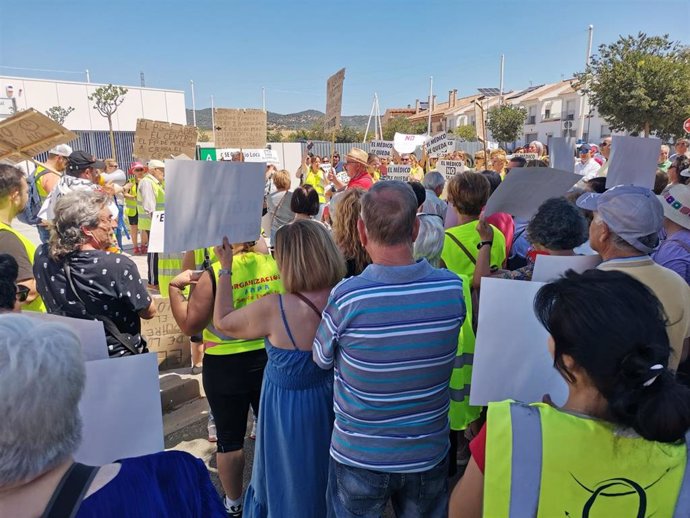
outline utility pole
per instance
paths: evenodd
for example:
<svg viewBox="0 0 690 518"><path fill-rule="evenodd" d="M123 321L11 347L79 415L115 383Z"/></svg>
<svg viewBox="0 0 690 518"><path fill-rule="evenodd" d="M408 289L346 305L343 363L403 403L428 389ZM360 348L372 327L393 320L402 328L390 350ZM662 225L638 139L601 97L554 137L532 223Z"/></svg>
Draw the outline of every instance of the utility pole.
<svg viewBox="0 0 690 518"><path fill-rule="evenodd" d="M193 80L190 80L191 90L192 103L193 119L193 124L195 127L197 126L196 115L195 97L194 82Z"/></svg>
<svg viewBox="0 0 690 518"><path fill-rule="evenodd" d="M501 54L500 67L500 91L499 102L502 106L503 102L504 79L504 54Z"/></svg>
<svg viewBox="0 0 690 518"><path fill-rule="evenodd" d="M90 74L88 69L86 69L85 72L86 78L86 82L88 83L92 82L90 80Z"/></svg>
<svg viewBox="0 0 690 518"><path fill-rule="evenodd" d="M144 73L142 70L140 73L140 79L141 87L145 87L145 78Z"/></svg>
<svg viewBox="0 0 690 518"><path fill-rule="evenodd" d="M586 87L583 94L580 105L579 116L579 121L577 133L577 139L582 141L584 130L585 107L588 102L588 87ZM588 41L586 57L585 64L585 70L589 65L590 61L592 44L593 34L593 25L590 24L588 28ZM588 136L589 139L589 133Z"/></svg>
<svg viewBox="0 0 690 518"><path fill-rule="evenodd" d="M429 113L428 118L428 122L427 135L431 135L432 114L433 86L433 76L430 76L430 90L428 104L428 111Z"/></svg>

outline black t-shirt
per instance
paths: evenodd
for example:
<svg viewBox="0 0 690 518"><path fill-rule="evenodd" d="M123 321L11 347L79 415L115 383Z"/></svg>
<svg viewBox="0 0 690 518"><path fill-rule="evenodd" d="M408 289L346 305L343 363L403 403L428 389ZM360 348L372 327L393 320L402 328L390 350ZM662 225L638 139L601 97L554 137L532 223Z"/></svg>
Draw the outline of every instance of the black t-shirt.
<svg viewBox="0 0 690 518"><path fill-rule="evenodd" d="M37 289L50 312L78 318L87 318L87 314L94 315L104 315L111 319L121 333L140 334L141 324L138 312L149 307L151 303L151 299L134 262L124 255L102 251L77 251L57 263L48 256L48 244L37 247L34 263L34 272ZM72 279L80 297L87 304L86 309L73 293L67 282L63 267L64 260L69 261Z"/></svg>

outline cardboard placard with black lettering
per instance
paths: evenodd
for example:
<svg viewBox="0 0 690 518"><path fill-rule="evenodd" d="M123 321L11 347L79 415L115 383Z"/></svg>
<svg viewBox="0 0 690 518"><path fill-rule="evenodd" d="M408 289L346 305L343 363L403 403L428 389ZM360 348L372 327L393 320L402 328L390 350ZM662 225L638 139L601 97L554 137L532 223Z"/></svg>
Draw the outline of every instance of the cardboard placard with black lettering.
<svg viewBox="0 0 690 518"><path fill-rule="evenodd" d="M194 126L190 126L146 119L138 119L134 140L134 148L133 153L139 160L164 159L184 155L188 157L195 156L197 137L197 130Z"/></svg>
<svg viewBox="0 0 690 518"><path fill-rule="evenodd" d="M215 148L264 149L266 145L267 129L267 113L259 109L239 109L215 108Z"/></svg>
<svg viewBox="0 0 690 518"><path fill-rule="evenodd" d="M17 113L0 122L0 160L7 160L13 163L17 163L45 152L58 145L67 143L76 139L77 135L43 114L33 109L29 109Z"/></svg>
<svg viewBox="0 0 690 518"><path fill-rule="evenodd" d="M328 131L336 131L340 128L340 124L342 104L343 86L345 75L345 68L343 68L327 79L327 97L326 112L324 128Z"/></svg>

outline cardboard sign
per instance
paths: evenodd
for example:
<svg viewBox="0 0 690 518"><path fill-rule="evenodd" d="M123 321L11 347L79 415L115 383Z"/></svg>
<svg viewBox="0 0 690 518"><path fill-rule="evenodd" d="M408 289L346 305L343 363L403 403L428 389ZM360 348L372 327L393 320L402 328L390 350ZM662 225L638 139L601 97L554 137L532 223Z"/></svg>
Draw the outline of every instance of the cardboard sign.
<svg viewBox="0 0 690 518"><path fill-rule="evenodd" d="M397 133L394 135L393 148L399 153L413 153L417 147L424 145L428 138L426 135L412 135Z"/></svg>
<svg viewBox="0 0 690 518"><path fill-rule="evenodd" d="M168 253L197 249L220 244L225 235L232 243L255 241L260 236L260 224L265 183L265 164L248 162L206 161L180 161L166 160L166 193L164 251Z"/></svg>
<svg viewBox="0 0 690 518"><path fill-rule="evenodd" d="M392 157L393 149L393 142L391 141L375 140L370 142L370 151L377 156L382 157L388 158Z"/></svg>
<svg viewBox="0 0 690 518"><path fill-rule="evenodd" d="M134 156L140 160L165 159L179 155L194 156L196 148L197 130L194 126L189 126L145 119L138 119L134 139Z"/></svg>
<svg viewBox="0 0 690 518"><path fill-rule="evenodd" d="M7 160L13 163L17 163L40 154L60 144L64 144L76 139L77 135L43 114L33 109L29 109L18 113L0 122L0 160Z"/></svg>
<svg viewBox="0 0 690 518"><path fill-rule="evenodd" d="M571 269L578 273L582 273L585 271L596 268L601 262L601 257L597 255L569 256L536 255L536 260L533 272L532 281L543 282L551 282L562 276L566 271Z"/></svg>
<svg viewBox="0 0 690 518"><path fill-rule="evenodd" d="M82 347L82 352L84 361L100 360L109 358L108 350L103 323L98 320L81 319L62 316L54 314L25 311L22 315L38 320L61 324L69 328L72 332L76 334Z"/></svg>
<svg viewBox="0 0 690 518"><path fill-rule="evenodd" d="M454 176L459 173L465 171L465 166L464 162L456 160L439 160L436 165L436 170L445 176L446 180L450 180Z"/></svg>
<svg viewBox="0 0 690 518"><path fill-rule="evenodd" d="M556 405L564 404L568 393L567 385L555 368L547 346L548 334L534 314L533 303L536 293L545 283L502 279L483 278L481 285L481 299L473 365L470 399L470 404L480 406L493 402L511 399L528 403L541 401L544 394L549 394Z"/></svg>
<svg viewBox="0 0 690 518"><path fill-rule="evenodd" d="M581 179L579 175L546 167L527 167L523 168L513 168L490 197L485 207L484 212L485 218L497 212L505 212L519 218L530 219L544 201L552 197L562 196Z"/></svg>
<svg viewBox="0 0 690 518"><path fill-rule="evenodd" d="M576 140L571 137L549 137L548 141L549 155L549 167L560 170L570 172L574 172L575 160L575 148Z"/></svg>
<svg viewBox="0 0 690 518"><path fill-rule="evenodd" d="M241 150L238 148L227 148L223 149L216 149L216 160L223 161L232 161L232 155L241 151L243 153L245 162L250 162L279 163L279 159L276 151L269 149L251 149Z"/></svg>
<svg viewBox="0 0 690 518"><path fill-rule="evenodd" d="M486 138L486 131L484 117L484 112L482 108L478 102L474 102L475 128L477 138L480 142L484 142Z"/></svg>
<svg viewBox="0 0 690 518"><path fill-rule="evenodd" d="M86 362L86 382L79 408L83 423L82 441L75 455L76 461L90 465L103 465L119 459L155 453L163 450L164 444L161 401L156 354L142 354L113 359L99 360Z"/></svg>
<svg viewBox="0 0 690 518"><path fill-rule="evenodd" d="M635 185L650 189L654 187L655 177L660 150L661 140L657 138L646 138L615 135L612 138L610 161L606 178L606 188L609 189L618 185Z"/></svg>
<svg viewBox="0 0 690 518"><path fill-rule="evenodd" d="M148 251L152 253L162 253L164 250L164 239L165 229L164 227L165 211L153 211L149 240Z"/></svg>
<svg viewBox="0 0 690 518"><path fill-rule="evenodd" d="M387 167L387 172L386 176L383 176L379 179L388 181L393 180L397 180L406 182L408 181L411 169L411 166L407 165L396 165L392 164Z"/></svg>
<svg viewBox="0 0 690 518"><path fill-rule="evenodd" d="M449 140L446 132L442 132L432 137L426 141L425 146L426 152L428 156L432 157L436 157L444 154L448 152L449 143L452 143L454 148L454 141Z"/></svg>
<svg viewBox="0 0 690 518"><path fill-rule="evenodd" d="M215 147L220 148L264 149L266 145L267 129L267 113L258 109L237 109L215 108Z"/></svg>
<svg viewBox="0 0 690 518"><path fill-rule="evenodd" d="M150 352L157 353L159 370L164 370L188 366L190 362L190 351L189 338L181 332L173 316L169 299L154 295L153 299L157 312L155 318L141 321L141 333L146 338Z"/></svg>
<svg viewBox="0 0 690 518"><path fill-rule="evenodd" d="M327 99L324 129L331 132L336 131L340 128L340 124L342 105L343 86L345 75L345 68L343 68L327 79Z"/></svg>

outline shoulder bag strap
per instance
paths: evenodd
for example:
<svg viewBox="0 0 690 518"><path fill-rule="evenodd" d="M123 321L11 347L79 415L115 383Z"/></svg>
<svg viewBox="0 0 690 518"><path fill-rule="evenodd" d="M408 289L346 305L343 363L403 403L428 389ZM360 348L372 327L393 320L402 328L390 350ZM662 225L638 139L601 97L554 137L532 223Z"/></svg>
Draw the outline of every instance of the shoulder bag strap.
<svg viewBox="0 0 690 518"><path fill-rule="evenodd" d="M446 235L452 239L457 245L467 256L473 265L476 265L476 259L470 252L455 236L448 232L445 232L445 236Z"/></svg>
<svg viewBox="0 0 690 518"><path fill-rule="evenodd" d="M98 471L99 467L85 465L78 463L73 463L61 479L48 504L40 518L73 518L77 513L86 492Z"/></svg>
<svg viewBox="0 0 690 518"><path fill-rule="evenodd" d="M322 312L318 309L314 303L301 293L295 292L296 293L292 293L301 300L314 311L319 318L323 317L322 316Z"/></svg>
<svg viewBox="0 0 690 518"><path fill-rule="evenodd" d="M288 191L285 191L283 196L278 204L272 214L271 221L269 227L269 232L272 227L276 216L278 211L279 211L287 196ZM275 247L275 243L271 243L272 246ZM270 197L271 195L272 194L267 195Z"/></svg>
<svg viewBox="0 0 690 518"><path fill-rule="evenodd" d="M63 270L65 274L68 285L78 300L81 302L85 309L91 317L102 322L105 328L111 336L118 340L129 352L135 355L141 353L132 347L128 340L124 337L115 324L109 317L102 315L94 315L89 312L85 303L79 294L73 281L70 267L67 260L63 264Z"/></svg>

